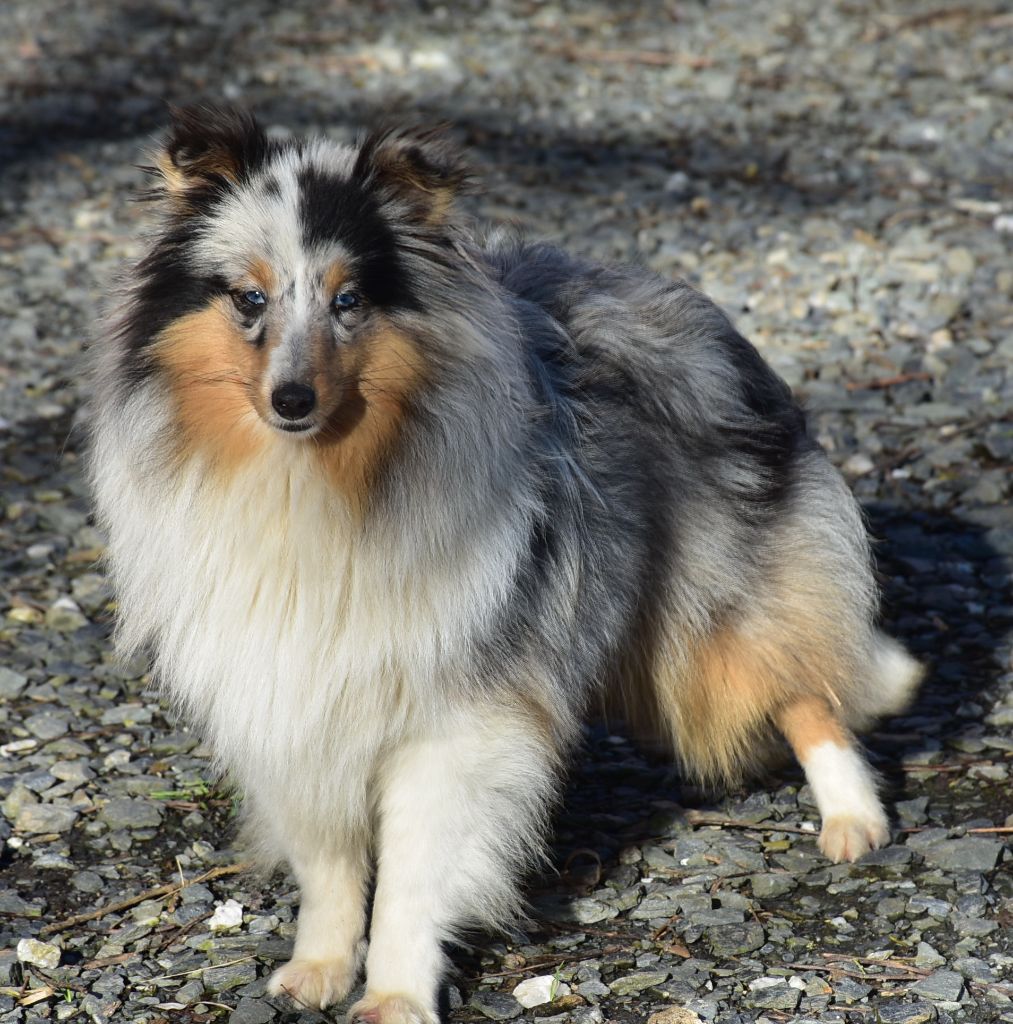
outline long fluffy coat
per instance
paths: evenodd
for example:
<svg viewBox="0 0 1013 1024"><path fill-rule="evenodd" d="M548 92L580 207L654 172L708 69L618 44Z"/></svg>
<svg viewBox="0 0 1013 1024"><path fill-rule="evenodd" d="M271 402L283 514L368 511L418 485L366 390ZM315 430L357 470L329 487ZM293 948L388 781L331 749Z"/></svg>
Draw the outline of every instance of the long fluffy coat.
<svg viewBox="0 0 1013 1024"><path fill-rule="evenodd" d="M855 857L888 837L872 780L848 730L901 706L918 678L915 663L875 629L876 599L865 532L854 500L810 435L789 390L712 302L687 285L632 268L594 266L545 245L475 235L453 205L466 172L443 140L429 133L383 132L354 147L321 142L273 144L248 116L226 111L181 112L158 159L158 219L119 308L95 345L91 474L121 609L117 639L124 650L148 649L165 691L205 734L246 795L247 832L264 858L289 861L304 891L295 958L272 981L299 1001L323 1005L343 998L362 961L367 882L377 872L364 999L353 1012L373 1024L433 1021L443 940L465 925L503 922L517 907L517 878L537 850L559 769L586 714L603 710L670 748L690 772L719 781L756 767L783 733L807 770L824 818L823 847L833 858ZM295 385L313 397L313 413L293 423L278 395Z"/></svg>

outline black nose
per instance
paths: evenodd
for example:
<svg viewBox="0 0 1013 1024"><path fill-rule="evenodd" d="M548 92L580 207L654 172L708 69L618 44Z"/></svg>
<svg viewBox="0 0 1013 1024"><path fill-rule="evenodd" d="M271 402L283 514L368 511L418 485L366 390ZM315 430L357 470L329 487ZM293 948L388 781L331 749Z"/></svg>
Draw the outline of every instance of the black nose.
<svg viewBox="0 0 1013 1024"><path fill-rule="evenodd" d="M316 394L312 388L302 384L294 383L285 383L276 388L272 393L272 404L277 413L285 419L293 421L301 419L308 415L316 405Z"/></svg>

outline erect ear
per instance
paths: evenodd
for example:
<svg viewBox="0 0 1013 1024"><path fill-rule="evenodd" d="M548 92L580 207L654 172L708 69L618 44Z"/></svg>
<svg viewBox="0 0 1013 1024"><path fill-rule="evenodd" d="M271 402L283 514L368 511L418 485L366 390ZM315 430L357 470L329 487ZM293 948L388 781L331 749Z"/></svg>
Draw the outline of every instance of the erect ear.
<svg viewBox="0 0 1013 1024"><path fill-rule="evenodd" d="M411 215L424 224L437 226L449 220L454 200L465 188L471 178L470 171L462 155L448 138L445 125L426 129L403 127L386 128L369 135L362 144L355 166L355 176L369 187L380 190L386 197L408 205Z"/></svg>
<svg viewBox="0 0 1013 1024"><path fill-rule="evenodd" d="M169 108L172 120L168 136L157 156L157 166L170 196L186 199L199 189L210 187L217 189L242 183L263 164L270 151L270 144L261 126L249 112L230 107L193 106L184 108Z"/></svg>

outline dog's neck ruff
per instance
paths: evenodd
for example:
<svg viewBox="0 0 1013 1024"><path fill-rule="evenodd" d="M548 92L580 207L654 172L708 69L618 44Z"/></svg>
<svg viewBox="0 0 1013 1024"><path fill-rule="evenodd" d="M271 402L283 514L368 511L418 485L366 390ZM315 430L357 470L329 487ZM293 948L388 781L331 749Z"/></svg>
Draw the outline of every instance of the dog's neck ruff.
<svg viewBox="0 0 1013 1024"><path fill-rule="evenodd" d="M460 685L458 669L481 622L493 614L513 573L517 539L508 516L485 522L481 548L464 535L457 549L434 558L409 530L380 530L358 520L313 461L310 448L283 439L227 479L216 477L198 455L177 463L158 457L161 431L151 405L139 416L140 403L131 403L136 415L124 410L117 428L109 423L96 435L95 481L111 538L110 565L120 597L119 643L124 650L152 649L156 676L175 703L204 729L225 766L240 774L288 776L293 758L338 758L353 775L353 762L370 762L370 750L443 715L446 688Z"/></svg>

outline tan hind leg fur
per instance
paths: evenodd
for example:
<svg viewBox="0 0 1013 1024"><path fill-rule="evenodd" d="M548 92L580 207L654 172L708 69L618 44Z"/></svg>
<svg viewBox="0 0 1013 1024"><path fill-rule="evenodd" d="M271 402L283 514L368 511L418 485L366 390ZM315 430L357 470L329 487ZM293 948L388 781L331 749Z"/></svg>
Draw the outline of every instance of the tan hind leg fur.
<svg viewBox="0 0 1013 1024"><path fill-rule="evenodd" d="M848 726L860 727L900 704L916 684L921 669L893 642L877 636L872 657L853 650L839 633L817 629L800 614L790 629L767 621L762 628L722 628L687 651L672 643L655 652L650 671L628 674L618 700L610 709L625 718L638 736L666 743L690 772L708 782L733 783L764 766L779 746L777 732L783 733L806 773L823 820L819 847L834 861L853 860L888 841L887 820L877 794L875 779Z"/></svg>
<svg viewBox="0 0 1013 1024"><path fill-rule="evenodd" d="M625 719L637 737L668 746L690 773L708 783L733 784L765 767L781 746L779 731L786 737L806 774L824 821L820 847L833 860L854 859L888 840L887 824L871 771L852 734L909 703L920 680L922 668L895 642L872 626L877 593L866 560L864 529L843 484L824 463L812 464L806 500L795 520L771 540L769 570L751 581L751 599L741 598L720 615L687 615L676 607L659 610L642 624L628 664L609 693L608 712Z"/></svg>

